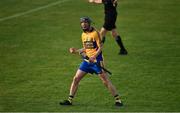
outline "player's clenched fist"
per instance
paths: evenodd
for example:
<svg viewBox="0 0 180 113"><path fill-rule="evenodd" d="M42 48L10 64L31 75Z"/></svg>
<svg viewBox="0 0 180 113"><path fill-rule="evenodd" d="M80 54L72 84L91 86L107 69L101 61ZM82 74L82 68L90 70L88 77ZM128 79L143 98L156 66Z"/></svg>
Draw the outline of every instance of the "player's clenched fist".
<svg viewBox="0 0 180 113"><path fill-rule="evenodd" d="M69 48L69 52L72 53L76 53L76 50L78 49L71 47L73 48Z"/></svg>

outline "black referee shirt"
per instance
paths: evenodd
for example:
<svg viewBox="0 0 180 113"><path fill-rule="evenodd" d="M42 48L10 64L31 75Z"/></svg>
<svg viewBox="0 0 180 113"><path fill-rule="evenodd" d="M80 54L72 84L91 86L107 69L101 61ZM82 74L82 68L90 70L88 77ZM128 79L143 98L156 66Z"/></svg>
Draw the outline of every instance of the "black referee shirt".
<svg viewBox="0 0 180 113"><path fill-rule="evenodd" d="M105 13L106 14L110 13L113 14L117 14L116 8L117 6L117 2L114 7L113 2L115 0L103 0L104 7Z"/></svg>

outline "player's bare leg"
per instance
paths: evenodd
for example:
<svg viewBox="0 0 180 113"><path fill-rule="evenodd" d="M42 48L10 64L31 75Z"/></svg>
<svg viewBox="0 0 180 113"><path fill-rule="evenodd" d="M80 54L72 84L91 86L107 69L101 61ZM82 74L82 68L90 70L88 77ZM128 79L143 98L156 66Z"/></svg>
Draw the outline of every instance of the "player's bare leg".
<svg viewBox="0 0 180 113"><path fill-rule="evenodd" d="M106 75L108 74L105 74L104 72L98 76L100 77L100 78L105 86L106 86L113 96L115 96L117 93L117 91L115 87L114 87L109 79L110 78Z"/></svg>
<svg viewBox="0 0 180 113"><path fill-rule="evenodd" d="M79 69L78 69L75 75L71 84L70 90L69 97L68 99L63 101L64 102L60 102L60 105L72 105L72 101L77 91L79 84L80 80L86 75L86 72L84 72Z"/></svg>
<svg viewBox="0 0 180 113"><path fill-rule="evenodd" d="M101 39L104 44L105 42L105 38L107 32L108 32L103 26L100 31L100 32L102 39Z"/></svg>
<svg viewBox="0 0 180 113"><path fill-rule="evenodd" d="M102 74L99 74L100 79L101 79L104 84L108 89L111 93L112 95L113 97L114 95L115 101L115 105L119 106L123 106L122 101L121 101L117 91L115 87L110 80L108 76L104 71Z"/></svg>
<svg viewBox="0 0 180 113"><path fill-rule="evenodd" d="M124 46L121 38L116 29L112 29L112 35L115 39L117 43L120 48L120 50L119 54L123 55L127 55L128 53Z"/></svg>
<svg viewBox="0 0 180 113"><path fill-rule="evenodd" d="M71 84L70 90L70 94L68 95L75 96L76 92L77 91L80 80L86 75L86 72L82 71L79 69L78 69L75 76L74 76L73 80Z"/></svg>

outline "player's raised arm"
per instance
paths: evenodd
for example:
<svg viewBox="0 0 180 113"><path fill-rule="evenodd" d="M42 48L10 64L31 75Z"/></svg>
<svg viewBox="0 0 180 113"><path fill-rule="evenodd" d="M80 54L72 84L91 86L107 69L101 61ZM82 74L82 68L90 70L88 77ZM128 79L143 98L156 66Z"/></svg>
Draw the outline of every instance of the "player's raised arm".
<svg viewBox="0 0 180 113"><path fill-rule="evenodd" d="M87 0L91 3L95 3L100 4L102 3L102 0Z"/></svg>

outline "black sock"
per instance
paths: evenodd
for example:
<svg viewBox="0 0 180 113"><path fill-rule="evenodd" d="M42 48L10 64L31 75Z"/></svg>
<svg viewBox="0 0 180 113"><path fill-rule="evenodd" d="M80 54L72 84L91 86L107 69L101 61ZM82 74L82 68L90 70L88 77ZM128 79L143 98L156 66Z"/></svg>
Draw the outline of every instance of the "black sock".
<svg viewBox="0 0 180 113"><path fill-rule="evenodd" d="M121 49L125 50L125 48L123 44L120 36L118 35L115 39L117 43Z"/></svg>
<svg viewBox="0 0 180 113"><path fill-rule="evenodd" d="M105 36L103 36L101 41L104 45L105 41Z"/></svg>

